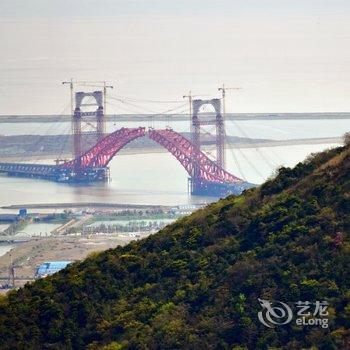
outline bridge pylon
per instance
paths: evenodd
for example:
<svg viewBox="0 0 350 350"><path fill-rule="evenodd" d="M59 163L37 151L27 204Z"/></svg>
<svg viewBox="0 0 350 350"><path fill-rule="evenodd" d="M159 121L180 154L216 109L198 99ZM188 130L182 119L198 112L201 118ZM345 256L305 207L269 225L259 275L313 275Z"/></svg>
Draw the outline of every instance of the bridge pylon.
<svg viewBox="0 0 350 350"><path fill-rule="evenodd" d="M201 137L201 126L208 125L216 125L216 138L215 142L216 146L216 165L222 169L225 169L225 131L224 118L221 112L221 100L217 98L206 100L196 99L192 101L192 121L191 119L193 133L192 134L192 142L194 147L194 151L192 155L193 169L193 174L190 179L191 183L191 191L193 194L200 193L204 190L205 185L201 179L200 168L200 160L197 158L201 151L202 142ZM200 118L199 114L200 108L205 105L211 105L215 111L215 119Z"/></svg>
<svg viewBox="0 0 350 350"><path fill-rule="evenodd" d="M72 121L73 143L73 157L78 160L85 150L83 148L83 132L82 125L84 122L93 127L96 135L96 141L99 142L105 135L106 131L106 127L103 102L103 91L96 91L92 92L75 92L75 107ZM82 165L77 162L75 169L76 174L81 173ZM84 99L91 97L93 101L92 102L84 103ZM87 107L95 107L96 109L92 111L86 111Z"/></svg>

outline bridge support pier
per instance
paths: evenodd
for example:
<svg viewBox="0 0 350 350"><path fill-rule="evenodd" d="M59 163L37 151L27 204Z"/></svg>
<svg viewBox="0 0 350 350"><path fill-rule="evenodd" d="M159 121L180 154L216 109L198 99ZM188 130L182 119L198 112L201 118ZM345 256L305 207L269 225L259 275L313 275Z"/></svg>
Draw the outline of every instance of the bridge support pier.
<svg viewBox="0 0 350 350"><path fill-rule="evenodd" d="M238 183L219 183L197 179L189 178L189 186L191 195L201 196L216 197L221 197L223 198L229 195L240 195L244 190L255 187L255 185L246 182Z"/></svg>

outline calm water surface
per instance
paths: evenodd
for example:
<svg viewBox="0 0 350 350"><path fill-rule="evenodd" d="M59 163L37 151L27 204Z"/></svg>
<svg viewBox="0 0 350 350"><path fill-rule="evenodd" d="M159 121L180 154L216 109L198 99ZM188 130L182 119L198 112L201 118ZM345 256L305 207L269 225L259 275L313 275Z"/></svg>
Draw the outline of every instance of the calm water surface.
<svg viewBox="0 0 350 350"><path fill-rule="evenodd" d="M0 206L14 204L43 203L90 202L170 205L207 203L216 199L213 198L189 196L187 192L188 176L185 170L170 153L133 154L120 154L114 157L110 164L111 174L111 181L106 184L81 185L63 184L34 179L14 178L0 176ZM293 166L311 153L320 151L336 145L304 145L227 150L227 170L239 177L253 183L260 184L273 174L280 165ZM350 129L350 119L330 120L259 120L227 121L227 134L244 137L284 140L289 139L331 137L339 137ZM1 129L0 134L10 135L31 134L57 134L70 132L70 123L1 123ZM108 132L124 127L152 126L147 122L108 122ZM178 121L169 124L177 131L189 131L189 121ZM157 128L165 128L167 123L156 121L151 125ZM43 162L49 163L53 160L48 160Z"/></svg>
<svg viewBox="0 0 350 350"><path fill-rule="evenodd" d="M38 236L36 235L43 236L49 236L51 232L52 231L62 225L60 224L46 223L33 223L28 225L23 229L15 235L23 237L24 236Z"/></svg>
<svg viewBox="0 0 350 350"><path fill-rule="evenodd" d="M0 206L13 204L36 203L96 202L109 203L150 204L172 205L205 203L215 200L215 198L198 197L188 195L187 190L188 175L178 161L169 153L153 153L155 154L116 155L110 163L111 173L111 182L104 184L96 184L84 186L57 183L35 179L15 178L0 176ZM310 154L336 145L299 145L295 146L272 147L255 149L241 149L227 152L227 169L238 176L257 184L261 183L275 172L276 167L283 165L293 166Z"/></svg>

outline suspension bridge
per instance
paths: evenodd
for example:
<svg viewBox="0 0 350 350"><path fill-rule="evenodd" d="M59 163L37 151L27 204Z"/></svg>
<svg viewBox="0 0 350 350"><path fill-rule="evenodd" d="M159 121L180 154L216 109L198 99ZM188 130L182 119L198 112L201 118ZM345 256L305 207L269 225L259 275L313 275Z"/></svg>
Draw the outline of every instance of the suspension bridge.
<svg viewBox="0 0 350 350"><path fill-rule="evenodd" d="M106 133L106 125L105 110L106 106L105 95L106 91L96 91L92 92L75 92L75 107L72 114L73 156L71 160L62 160L50 165L18 162L0 163L0 172L5 173L10 176L17 176L37 178L66 183L86 183L108 181L110 177L109 163L125 146L136 139L145 137L151 139L172 154L184 168L188 174L189 192L194 195L219 196L225 196L231 194L237 195L254 185L232 174L225 169L225 127L221 99L211 99L207 100L195 99L190 100L191 107L190 120L191 138L189 139L169 127L163 129L147 128L143 126L132 128L123 127L111 133ZM215 127L215 137L216 159L210 159L203 150L201 134L202 126L209 126ZM86 150L83 143L84 131L82 127L84 123L94 126L96 142L93 146ZM215 111L215 118L202 118L199 112L203 105L211 105Z"/></svg>

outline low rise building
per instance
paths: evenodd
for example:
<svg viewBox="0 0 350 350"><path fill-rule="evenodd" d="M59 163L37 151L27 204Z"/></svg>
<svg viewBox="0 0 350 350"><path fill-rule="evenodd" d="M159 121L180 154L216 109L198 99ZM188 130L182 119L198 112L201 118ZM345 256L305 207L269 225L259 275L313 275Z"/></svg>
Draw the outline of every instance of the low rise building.
<svg viewBox="0 0 350 350"><path fill-rule="evenodd" d="M35 278L40 278L45 277L49 275L51 275L63 269L73 262L69 261L48 261L50 262L45 262L38 267L37 268L35 272Z"/></svg>

